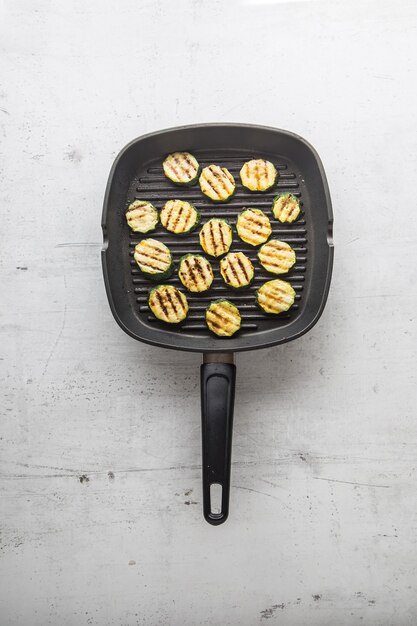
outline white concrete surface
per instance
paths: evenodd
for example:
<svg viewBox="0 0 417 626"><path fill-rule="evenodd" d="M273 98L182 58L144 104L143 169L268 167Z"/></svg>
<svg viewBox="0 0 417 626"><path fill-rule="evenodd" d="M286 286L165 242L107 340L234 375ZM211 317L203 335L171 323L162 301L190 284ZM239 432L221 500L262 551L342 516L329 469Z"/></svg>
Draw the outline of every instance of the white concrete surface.
<svg viewBox="0 0 417 626"><path fill-rule="evenodd" d="M415 180L417 161L416 118L416 3L412 1L298 1L186 2L7 0L2 2L1 169L1 292L0 347L4 399L1 403L1 626L182 625L411 626L417 623L417 550L416 289L417 266ZM205 524L201 515L198 355L166 351L139 344L122 333L109 313L100 267L102 197L114 154L133 137L161 128L204 121L241 121L285 128L303 135L317 148L327 171L335 212L335 269L328 305L320 323L304 338L281 347L239 356L230 520L218 529Z"/></svg>

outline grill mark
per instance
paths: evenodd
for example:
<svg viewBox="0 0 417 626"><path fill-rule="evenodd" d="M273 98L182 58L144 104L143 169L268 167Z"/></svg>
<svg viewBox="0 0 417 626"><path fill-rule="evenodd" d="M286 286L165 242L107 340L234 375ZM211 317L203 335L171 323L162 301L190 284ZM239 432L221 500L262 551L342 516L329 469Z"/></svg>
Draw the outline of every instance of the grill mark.
<svg viewBox="0 0 417 626"><path fill-rule="evenodd" d="M219 312L217 310L209 309L208 313L209 313L221 320L226 327L226 331L230 327L239 327L240 316L236 313L223 306L217 304L217 308L219 308L223 311L223 315ZM224 329L224 325L222 328Z"/></svg>
<svg viewBox="0 0 417 626"><path fill-rule="evenodd" d="M255 168L254 175L256 183L256 189L259 190L259 182L260 184L259 175L258 163L256 160L255 164L256 162Z"/></svg>
<svg viewBox="0 0 417 626"><path fill-rule="evenodd" d="M209 223L210 227L209 226L211 242L212 246L212 249L215 256L217 253L217 247L214 236L213 227L213 223L211 220L207 223Z"/></svg>
<svg viewBox="0 0 417 626"><path fill-rule="evenodd" d="M162 310L166 318L168 318L168 311L165 304L163 299L159 291L155 291L154 295L157 299Z"/></svg>
<svg viewBox="0 0 417 626"><path fill-rule="evenodd" d="M194 260L195 265L198 272L200 276L204 282L204 285L207 285L208 281L206 277L206 274L205 269L209 270L206 264L204 264L204 269L198 257L195 257Z"/></svg>
<svg viewBox="0 0 417 626"><path fill-rule="evenodd" d="M178 319L178 313L177 309L174 304L171 295L170 291L171 290L165 289L164 293L166 297L169 301L174 312L176 319Z"/></svg>
<svg viewBox="0 0 417 626"><path fill-rule="evenodd" d="M241 285L241 282L238 273L237 273L232 261L231 259L228 263L228 267L229 267L239 286Z"/></svg>
<svg viewBox="0 0 417 626"><path fill-rule="evenodd" d="M165 252L163 252L165 254L164 258L163 259L157 256L155 256L150 253L145 251L135 250L135 254L139 256L144 256L142 257L148 258L161 263L168 263L170 257L166 258L165 257L166 256L167 256ZM160 252L162 252L163 251L159 251Z"/></svg>
<svg viewBox="0 0 417 626"><path fill-rule="evenodd" d="M250 169L249 162L247 162L246 165L246 174L247 182L249 185L250 173Z"/></svg>
<svg viewBox="0 0 417 626"><path fill-rule="evenodd" d="M180 175L177 171L172 162L173 158L170 158L166 163L169 167L172 173L173 172L175 176L178 182L180 179Z"/></svg>
<svg viewBox="0 0 417 626"><path fill-rule="evenodd" d="M176 231L180 218L184 210L184 206L185 205L181 204L176 216L175 222L173 226L174 231ZM172 213L171 216L172 218Z"/></svg>
<svg viewBox="0 0 417 626"><path fill-rule="evenodd" d="M245 265L240 256L236 255L236 257L235 257L238 264L245 277L247 283L249 281L249 277L247 273Z"/></svg>
<svg viewBox="0 0 417 626"><path fill-rule="evenodd" d="M185 153L183 153L183 157L186 162L192 169L193 176L195 176L196 170L195 166L189 158L187 154Z"/></svg>
<svg viewBox="0 0 417 626"><path fill-rule="evenodd" d="M216 171L214 171L210 169L210 170L212 173L216 178L222 187L225 193L228 194L229 194L229 192L226 184L224 178L227 178L224 172L221 169L222 174L220 174Z"/></svg>
<svg viewBox="0 0 417 626"><path fill-rule="evenodd" d="M194 270L194 268L191 263L188 259L185 259L185 263L192 280L197 288L198 288L198 282L197 282Z"/></svg>
<svg viewBox="0 0 417 626"><path fill-rule="evenodd" d="M209 172L215 180L221 183L220 179L219 181L219 176L217 172L214 172L209 166L208 170ZM208 181L210 185L215 191L218 197L220 198L220 191L215 187L213 185L210 181Z"/></svg>
<svg viewBox="0 0 417 626"><path fill-rule="evenodd" d="M217 190L211 183L206 176L203 180L209 185L216 195L216 197L219 197L219 194Z"/></svg>
<svg viewBox="0 0 417 626"><path fill-rule="evenodd" d="M218 311L210 309L209 312L212 316L213 315L219 319L225 324L227 324L229 321L227 317L225 317L218 312Z"/></svg>
<svg viewBox="0 0 417 626"><path fill-rule="evenodd" d="M184 167L183 163L180 159L179 161L177 156L174 156L173 158L175 162L182 171L183 175L185 173L186 176L190 179L191 179L190 173L188 169L189 168ZM183 158L184 154L182 153L180 153Z"/></svg>
<svg viewBox="0 0 417 626"><path fill-rule="evenodd" d="M223 223L221 222L217 222L219 231L222 244L223 249L226 249L227 247L224 240L223 229Z"/></svg>
<svg viewBox="0 0 417 626"><path fill-rule="evenodd" d="M295 212L299 211L299 207L296 203L293 208L292 208L290 212L287 216L287 220L291 220L290 219L294 213Z"/></svg>
<svg viewBox="0 0 417 626"><path fill-rule="evenodd" d="M175 288L175 291L173 293L179 305L181 314L184 314L185 312L185 308L180 293Z"/></svg>

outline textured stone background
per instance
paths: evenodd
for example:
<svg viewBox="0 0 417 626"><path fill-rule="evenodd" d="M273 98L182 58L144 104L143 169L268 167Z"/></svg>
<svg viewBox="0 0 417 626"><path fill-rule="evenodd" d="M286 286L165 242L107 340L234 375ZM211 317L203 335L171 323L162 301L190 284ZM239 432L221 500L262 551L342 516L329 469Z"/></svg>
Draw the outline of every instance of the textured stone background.
<svg viewBox="0 0 417 626"><path fill-rule="evenodd" d="M1 403L1 626L162 625L174 626L275 624L299 626L414 625L417 621L417 492L416 349L417 267L415 181L417 160L416 71L417 8L415 2L298 0L185 2L8 0L1 3L1 184L0 259L1 285L0 351L4 399ZM284 346L239 356L230 519L223 527L212 528L202 520L200 486L199 355L172 352L139 344L123 334L112 318L105 295L100 266L102 198L110 166L120 147L138 135L171 126L206 121L240 121L281 127L301 134L317 148L327 172L335 213L335 269L328 305L318 325L307 336Z"/></svg>

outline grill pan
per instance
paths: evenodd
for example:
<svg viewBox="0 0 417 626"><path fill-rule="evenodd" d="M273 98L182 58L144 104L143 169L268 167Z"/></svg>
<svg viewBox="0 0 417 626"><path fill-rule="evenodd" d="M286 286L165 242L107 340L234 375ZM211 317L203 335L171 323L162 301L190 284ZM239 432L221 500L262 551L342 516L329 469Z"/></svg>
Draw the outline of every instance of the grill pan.
<svg viewBox="0 0 417 626"><path fill-rule="evenodd" d="M214 526L227 520L229 505L231 448L236 369L234 363L234 352L270 347L292 340L306 333L318 320L325 305L330 284L333 258L332 230L333 220L329 190L322 164L314 148L299 136L286 131L260 126L237 124L204 124L180 127L152 133L135 139L120 152L111 169L105 195L102 222L103 235L102 264L107 295L113 315L123 330L135 339L157 346L204 353L201 372L202 439L203 447L203 510L205 519ZM291 283L296 293L295 303L288 312L273 316L262 313L255 303L254 292L263 282L277 277L265 271L256 258L257 249L241 241L234 230L232 251L243 251L255 265L255 279L250 287L236 291L225 285L219 273L219 260L210 257L215 277L210 290L202 293L186 293L190 307L186 320L178 325L168 325L156 320L147 306L148 290L155 285L142 276L133 258L134 247L143 238L149 236L160 240L170 248L176 263L184 253L202 252L198 238L199 228L187 235L176 236L168 232L159 224L156 230L148 235L132 232L125 221L125 209L134 199L147 199L160 209L167 200L176 198L191 201L199 211L202 223L213 217L225 217L235 226L237 214L245 207L261 208L271 218L272 236L290 244L296 252L296 263L288 273L278 277ZM162 162L167 154L176 151L188 151L194 154L202 167L214 163L229 169L237 183L235 194L227 204L215 204L202 194L198 184L192 187L177 187L163 175ZM232 338L219 338L209 332L204 321L204 312L209 302L220 297L228 298L239 307L242 317L242 329ZM267 193L252 193L241 186L239 171L244 162L253 158L264 158L273 162L279 171L278 183ZM275 194L289 191L302 201L302 210L298 219L289 225L273 220L270 208ZM176 273L166 282L185 290Z"/></svg>

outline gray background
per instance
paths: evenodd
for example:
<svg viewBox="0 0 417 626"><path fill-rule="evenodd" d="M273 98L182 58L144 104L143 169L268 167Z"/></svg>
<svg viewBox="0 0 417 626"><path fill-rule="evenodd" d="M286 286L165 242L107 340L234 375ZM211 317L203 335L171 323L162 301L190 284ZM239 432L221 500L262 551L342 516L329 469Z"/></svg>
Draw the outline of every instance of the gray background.
<svg viewBox="0 0 417 626"><path fill-rule="evenodd" d="M1 168L1 320L2 413L1 518L1 626L147 625L290 625L412 625L416 623L417 441L416 408L416 211L414 193L417 158L416 121L416 3L409 1L308 1L184 2L8 0L2 3ZM202 520L200 476L199 356L143 346L122 333L109 313L100 267L102 198L110 166L120 147L138 135L174 125L209 121L261 123L298 132L316 147L326 167L335 213L335 267L328 305L318 325L308 335L286 346L239 355L230 521L215 529Z"/></svg>

